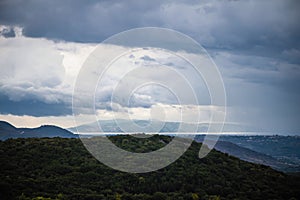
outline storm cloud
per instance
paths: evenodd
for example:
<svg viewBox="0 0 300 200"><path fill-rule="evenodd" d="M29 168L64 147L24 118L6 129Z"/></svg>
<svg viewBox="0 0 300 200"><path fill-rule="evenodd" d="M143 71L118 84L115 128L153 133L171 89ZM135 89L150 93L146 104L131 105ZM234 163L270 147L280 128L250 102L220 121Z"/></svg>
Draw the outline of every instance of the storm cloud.
<svg viewBox="0 0 300 200"><path fill-rule="evenodd" d="M174 29L188 35L204 46L219 68L223 77L226 89L228 104L228 122L247 123L258 127L262 130L289 132L300 132L300 126L298 122L300 118L300 28L299 24L300 14L300 2L291 0L271 0L261 1L257 0L233 1L218 0L206 1L187 0L183 1L119 1L36 1L2 0L0 4L0 24L6 26L1 30L0 47L0 98L1 104L0 113L20 115L24 114L37 116L70 114L71 99L73 83L81 65L88 54L97 43L101 42L114 34L133 28L154 26ZM150 96L141 95L132 100L145 107L151 106ZM106 91L110 91L109 82L108 87L103 89L102 99L104 103L110 98ZM143 54L143 57L136 57L137 63L141 60L155 61ZM41 108L39 112L30 111L30 101L33 106ZM43 111L52 106L52 111ZM167 65L175 65L168 61ZM20 28L22 32L20 37Z"/></svg>

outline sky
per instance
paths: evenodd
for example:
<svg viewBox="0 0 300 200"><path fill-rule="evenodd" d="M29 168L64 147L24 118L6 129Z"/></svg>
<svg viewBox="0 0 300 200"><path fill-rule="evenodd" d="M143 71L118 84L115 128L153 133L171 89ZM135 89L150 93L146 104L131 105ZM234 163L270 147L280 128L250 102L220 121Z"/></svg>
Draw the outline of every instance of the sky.
<svg viewBox="0 0 300 200"><path fill-rule="evenodd" d="M114 45L99 44L112 35L134 28L151 27L160 27L176 30L192 38L204 47L219 69L224 82L227 100L225 124L232 125L231 131L265 131L300 134L300 24L300 3L295 0L258 0L230 1L222 0L200 1L193 0L173 1L135 1L131 0L125 1L118 0L110 1L39 1L1 0L0 8L0 120L5 120L18 127L35 127L45 124L54 124L65 128L75 126L72 109L72 96L77 76L84 62L97 46L102 45L106 48L114 48ZM175 57L159 52L140 52L118 60L116 67L97 89L97 118L104 120L116 116L121 117L123 112L129 112L137 119L148 119L151 111L160 107L165 109L168 121L175 121L179 109L184 109L192 120L195 109L199 109L202 114L201 122L206 123L211 113L223 110L216 105L210 105L203 82L192 84L204 93L201 105L190 105L178 106L173 95L158 86L144 87L137 91L131 99L132 105L126 106L119 102L113 106L108 104L117 76L122 73L117 66L143 66L162 63L187 74L193 74L184 69L188 65ZM160 80L169 78L162 75Z"/></svg>

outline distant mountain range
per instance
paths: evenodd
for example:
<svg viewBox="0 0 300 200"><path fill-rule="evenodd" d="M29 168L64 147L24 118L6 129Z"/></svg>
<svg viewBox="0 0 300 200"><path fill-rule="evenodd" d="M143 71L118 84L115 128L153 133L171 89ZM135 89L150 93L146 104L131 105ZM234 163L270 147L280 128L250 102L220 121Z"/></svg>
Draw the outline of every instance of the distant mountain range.
<svg viewBox="0 0 300 200"><path fill-rule="evenodd" d="M97 122L82 125L75 127L68 128L71 132L86 133L100 132L99 125L101 126L102 132L119 133L124 131L119 127L125 127L125 129L132 130L131 126L133 123L142 128L140 132L150 133L151 132L169 133L172 132L178 132L180 124L180 132L185 132L190 133L191 131L202 132L207 132L209 125L209 123L194 124L188 123L170 122L154 121L153 120L151 126L147 126L151 123L151 121L147 120L135 120L131 121L131 120L118 119L118 121L112 120L100 120ZM241 126L234 124L225 124L222 131L228 131L233 130L244 131L242 132L253 130L251 127ZM163 127L159 126L163 123Z"/></svg>
<svg viewBox="0 0 300 200"><path fill-rule="evenodd" d="M71 132L65 129L60 128L60 127L49 125L44 125L37 128L17 128L12 125L9 123L4 121L0 121L0 140L5 140L9 138L33 138L38 137L36 138L47 137L56 137L71 138L75 138L79 136Z"/></svg>

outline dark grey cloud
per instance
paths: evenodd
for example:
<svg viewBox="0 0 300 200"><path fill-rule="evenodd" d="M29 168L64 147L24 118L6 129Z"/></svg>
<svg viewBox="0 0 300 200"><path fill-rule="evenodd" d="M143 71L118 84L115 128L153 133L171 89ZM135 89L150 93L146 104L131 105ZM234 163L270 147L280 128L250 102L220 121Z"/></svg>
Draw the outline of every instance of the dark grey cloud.
<svg viewBox="0 0 300 200"><path fill-rule="evenodd" d="M20 25L24 27L24 32L26 36L35 37L44 37L68 41L87 42L99 42L113 34L132 28L137 27L142 25L143 17L141 17L142 13L144 14L161 5L154 2L145 2L128 1L126 2L120 1L40 1L1 1L0 6L0 23L7 24Z"/></svg>
<svg viewBox="0 0 300 200"><path fill-rule="evenodd" d="M255 54L270 54L284 50L289 50L293 47L300 47L300 42L299 37L300 29L298 21L300 17L299 11L300 5L297 1L282 1L278 0L260 1L179 1L175 2L171 1L64 1L31 1L5 0L0 2L0 23L11 25L19 25L23 26L25 35L32 37L44 37L69 41L90 42L100 42L112 35L131 28L147 26L157 26L175 29L189 35L205 46L211 48L227 49L251 52Z"/></svg>
<svg viewBox="0 0 300 200"><path fill-rule="evenodd" d="M155 59L150 57L150 56L145 55L140 58L141 59L145 61L157 61Z"/></svg>
<svg viewBox="0 0 300 200"><path fill-rule="evenodd" d="M63 103L65 102L51 103L47 103L43 101L41 101L35 98L19 101L13 101L9 99L10 98L0 93L0 114L7 114L18 115L23 116L21 115L38 116L36 117L43 116L59 116L72 115L72 111L71 104Z"/></svg>

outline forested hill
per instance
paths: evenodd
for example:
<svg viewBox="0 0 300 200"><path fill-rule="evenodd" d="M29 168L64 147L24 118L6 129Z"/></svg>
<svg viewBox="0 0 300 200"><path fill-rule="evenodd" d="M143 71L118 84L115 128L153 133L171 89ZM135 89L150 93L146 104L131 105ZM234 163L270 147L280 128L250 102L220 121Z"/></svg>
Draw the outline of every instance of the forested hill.
<svg viewBox="0 0 300 200"><path fill-rule="evenodd" d="M116 171L102 164L91 156L79 139L55 138L20 138L0 141L0 199L30 199L40 197L55 199L211 199L297 199L300 195L300 178L282 173L265 166L246 162L214 150L210 152L208 156L202 159L198 159L198 152L201 144L194 142L184 155L175 162L167 167L157 171L143 174L133 174ZM128 136L113 136L109 138L118 146L131 151L144 152L160 148L172 139L167 136L155 136L148 139L139 139Z"/></svg>

